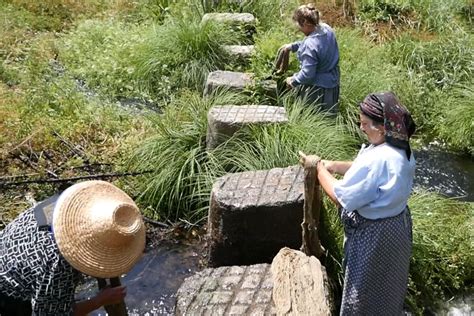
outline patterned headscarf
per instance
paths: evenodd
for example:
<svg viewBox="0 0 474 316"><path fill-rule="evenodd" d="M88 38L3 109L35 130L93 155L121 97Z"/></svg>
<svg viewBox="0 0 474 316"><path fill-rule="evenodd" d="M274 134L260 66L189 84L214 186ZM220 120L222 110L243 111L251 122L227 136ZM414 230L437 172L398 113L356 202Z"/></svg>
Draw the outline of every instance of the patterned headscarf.
<svg viewBox="0 0 474 316"><path fill-rule="evenodd" d="M416 126L409 112L400 102L393 92L383 92L381 93L369 94L360 105L360 110L368 117L377 122L383 122L385 129L385 141L395 147L400 148L405 150L409 161L411 154L411 149L408 141L415 131Z"/></svg>

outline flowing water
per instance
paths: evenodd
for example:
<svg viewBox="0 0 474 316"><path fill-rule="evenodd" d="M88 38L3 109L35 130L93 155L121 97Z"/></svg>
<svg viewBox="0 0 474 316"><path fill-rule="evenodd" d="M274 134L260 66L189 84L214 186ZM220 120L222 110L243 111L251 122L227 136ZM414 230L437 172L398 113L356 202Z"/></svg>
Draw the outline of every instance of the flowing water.
<svg viewBox="0 0 474 316"><path fill-rule="evenodd" d="M202 248L202 244L178 244L171 242L163 242L149 248L142 259L129 274L122 278L122 282L127 288L126 304L130 315L173 315L177 290L185 278L192 275L200 269L199 264ZM474 201L474 162L472 158L459 156L434 149L423 149L416 152L417 162L417 168L415 180L415 186L420 187L452 197L458 197L466 201ZM442 311L435 312L441 315L473 315L474 311L473 301L474 295L468 294L462 297L456 297L446 303ZM91 296L97 289L96 280L88 279L80 288L79 296L84 297ZM105 311L101 309L91 315L106 315Z"/></svg>

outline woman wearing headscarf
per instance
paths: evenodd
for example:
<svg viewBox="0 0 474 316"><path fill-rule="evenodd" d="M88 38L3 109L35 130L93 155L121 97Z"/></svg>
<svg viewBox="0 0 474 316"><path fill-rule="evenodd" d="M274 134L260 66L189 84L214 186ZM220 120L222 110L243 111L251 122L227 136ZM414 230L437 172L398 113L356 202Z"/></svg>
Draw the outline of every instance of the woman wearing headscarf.
<svg viewBox="0 0 474 316"><path fill-rule="evenodd" d="M318 178L323 189L334 202L340 207L341 217L345 232L343 269L345 274L341 310L340 315L401 315L407 288L409 267L412 245L412 224L407 202L412 189L415 166L415 160L408 141L415 130L415 125L408 111L392 92L369 94L360 105L360 128L368 136L369 146L363 146L355 160L351 162L333 161L322 161L318 163ZM342 180L338 180L332 175L336 173L344 176Z"/></svg>
<svg viewBox="0 0 474 316"><path fill-rule="evenodd" d="M285 80L288 87L297 89L298 95L312 105L319 104L322 110L333 116L338 112L337 104L339 97L339 83L340 79L339 66L339 52L335 34L333 29L327 24L320 22L320 14L313 4L305 4L297 8L294 13L293 19L298 26L300 31L305 34L305 38L301 41L295 42L291 44L284 45L284 49L288 52L296 52L300 65L300 71Z"/></svg>

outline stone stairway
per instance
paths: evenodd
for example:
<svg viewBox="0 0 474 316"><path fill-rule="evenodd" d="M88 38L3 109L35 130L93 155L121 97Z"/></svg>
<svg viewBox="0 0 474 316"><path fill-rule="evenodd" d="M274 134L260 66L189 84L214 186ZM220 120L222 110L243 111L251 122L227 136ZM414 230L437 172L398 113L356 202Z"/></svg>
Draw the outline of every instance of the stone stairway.
<svg viewBox="0 0 474 316"><path fill-rule="evenodd" d="M304 190L303 169L297 165L289 167L229 174L216 180L212 189L208 221L208 264L212 267L197 273L184 281L177 293L176 315L277 315L272 298L273 284L269 264L281 248L286 247L298 250L301 245L301 225L303 214L303 194ZM212 150L241 128L253 124L284 124L289 121L284 108L268 105L218 105L208 111L208 130L206 142L208 150ZM208 95L219 89L226 89L243 93L255 90L257 85L264 90L266 95L276 97L276 82L272 81L256 83L253 78L253 74L227 71L210 72L207 78L204 95ZM255 18L249 13L210 13L203 16L203 21L212 20L243 30L250 39L244 43L252 42L251 36L255 29ZM230 46L224 47L231 55L248 60L254 50L254 46Z"/></svg>

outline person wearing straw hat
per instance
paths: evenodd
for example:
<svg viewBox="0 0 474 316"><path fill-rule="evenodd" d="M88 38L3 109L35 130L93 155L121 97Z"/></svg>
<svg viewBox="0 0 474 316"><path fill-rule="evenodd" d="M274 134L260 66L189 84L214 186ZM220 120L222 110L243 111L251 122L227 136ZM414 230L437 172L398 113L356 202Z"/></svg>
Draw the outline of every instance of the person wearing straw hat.
<svg viewBox="0 0 474 316"><path fill-rule="evenodd" d="M412 188L415 169L415 159L411 150L409 140L415 130L415 125L409 112L392 92L369 94L360 105L360 128L367 136L370 145L362 148L354 161L323 161L317 164L318 179L325 192L340 208L345 235L344 248L344 282L340 315L403 315L403 306L408 283L408 276L412 245L412 225L410 212L407 203ZM332 174L343 174L343 180L337 180Z"/></svg>
<svg viewBox="0 0 474 316"><path fill-rule="evenodd" d="M332 116L336 116L338 111L339 89L340 80L339 59L339 50L334 30L328 24L320 22L320 13L312 3L299 6L294 12L293 19L297 24L299 29L305 36L304 40L284 45L283 48L287 53L292 52L296 52L300 65L300 71L290 77L286 78L286 83L289 88L295 88L298 95L309 104L313 106L318 104L321 110Z"/></svg>
<svg viewBox="0 0 474 316"><path fill-rule="evenodd" d="M71 186L58 196L54 196L21 214L0 233L0 315L27 315L31 314L44 315L84 315L104 305L115 304L123 300L126 294L126 287L108 287L90 299L78 302L74 301L75 289L80 279L81 273L98 278L113 278L128 272L141 257L145 246L145 228L139 209L131 198L124 192L112 184L102 181L86 181Z"/></svg>

